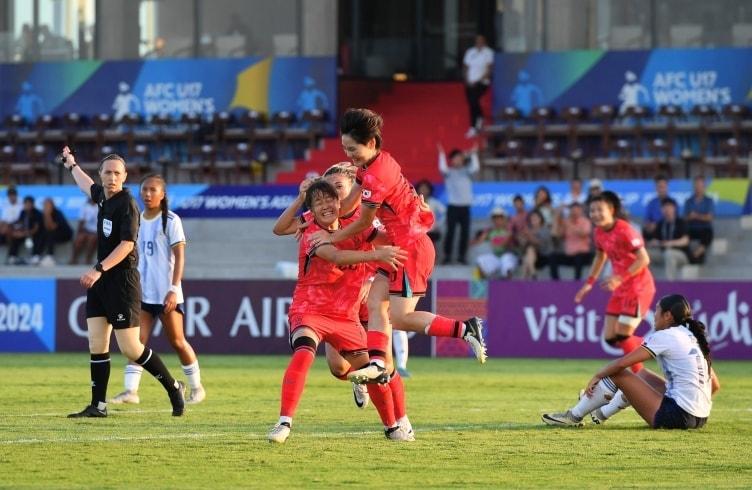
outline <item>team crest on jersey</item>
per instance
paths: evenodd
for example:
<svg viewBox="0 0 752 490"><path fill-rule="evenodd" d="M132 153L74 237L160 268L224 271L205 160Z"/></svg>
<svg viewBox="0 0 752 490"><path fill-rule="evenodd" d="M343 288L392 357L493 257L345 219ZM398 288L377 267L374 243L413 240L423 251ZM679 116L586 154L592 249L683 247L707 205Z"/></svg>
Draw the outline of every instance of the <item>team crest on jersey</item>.
<svg viewBox="0 0 752 490"><path fill-rule="evenodd" d="M363 197L368 199L369 198L371 197L371 191L369 190L364 189L362 192Z"/></svg>
<svg viewBox="0 0 752 490"><path fill-rule="evenodd" d="M112 221L108 219L105 218L102 225L103 233L105 237L110 237L112 230Z"/></svg>

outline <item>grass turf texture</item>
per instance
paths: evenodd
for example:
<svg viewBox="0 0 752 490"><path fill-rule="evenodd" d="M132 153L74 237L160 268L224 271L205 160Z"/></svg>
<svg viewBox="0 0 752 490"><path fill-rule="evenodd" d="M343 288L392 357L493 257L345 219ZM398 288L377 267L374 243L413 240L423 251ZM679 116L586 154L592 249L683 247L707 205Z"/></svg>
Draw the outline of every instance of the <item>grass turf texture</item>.
<svg viewBox="0 0 752 490"><path fill-rule="evenodd" d="M354 405L349 384L331 378L320 356L313 367L288 443L269 445L265 434L277 419L280 384L287 357L201 356L201 369L208 396L204 403L189 407L185 418L171 418L168 399L157 382L145 372L138 406L111 406L108 419L68 420L65 414L82 409L89 399L87 354L56 354L48 355L0 355L3 395L0 399L0 487L109 488L337 487L347 485L362 487L533 487L752 487L752 363L719 362L716 368L722 384L709 424L700 431L650 431L631 408L602 426L560 429L542 425L540 413L567 408L602 361L584 361L492 359L483 367L464 359L410 359L413 378L406 380L409 414L418 438L415 443L397 443L385 440L374 408L360 411ZM121 391L123 358L114 355L109 396ZM174 374L181 372L175 356L164 356Z"/></svg>

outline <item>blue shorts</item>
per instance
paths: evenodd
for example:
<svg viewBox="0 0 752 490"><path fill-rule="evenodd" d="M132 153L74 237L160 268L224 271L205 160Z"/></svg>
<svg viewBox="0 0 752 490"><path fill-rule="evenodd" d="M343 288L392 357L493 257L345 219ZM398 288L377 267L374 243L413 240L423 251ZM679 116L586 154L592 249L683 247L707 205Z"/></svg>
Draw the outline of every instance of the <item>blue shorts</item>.
<svg viewBox="0 0 752 490"><path fill-rule="evenodd" d="M157 318L163 314L164 306L163 304L153 304L141 302L141 310L150 314L152 317ZM176 306L175 311L183 315L182 303Z"/></svg>
<svg viewBox="0 0 752 490"><path fill-rule="evenodd" d="M665 395L661 404L655 415L652 428L657 429L661 428L666 429L697 429L703 427L707 421L707 417L697 417L685 411L677 404L675 400Z"/></svg>

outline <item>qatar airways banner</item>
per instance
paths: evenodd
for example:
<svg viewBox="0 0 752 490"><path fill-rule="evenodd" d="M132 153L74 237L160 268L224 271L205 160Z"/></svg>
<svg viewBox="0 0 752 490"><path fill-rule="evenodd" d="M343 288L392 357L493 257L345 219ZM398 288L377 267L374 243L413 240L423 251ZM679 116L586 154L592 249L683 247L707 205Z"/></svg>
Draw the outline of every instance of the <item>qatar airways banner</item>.
<svg viewBox="0 0 752 490"><path fill-rule="evenodd" d="M291 303L295 280L190 280L184 282L183 288L186 298L184 305L184 328L186 337L198 354L290 354L287 313ZM85 291L76 280L57 280L57 294L56 351L88 351L85 311L86 299ZM410 355L426 356L431 354L430 337L416 335L410 342ZM173 353L160 323L155 327L150 343L158 352ZM430 292L419 304L419 309L433 310ZM113 339L111 349L116 351L116 343Z"/></svg>
<svg viewBox="0 0 752 490"><path fill-rule="evenodd" d="M580 282L516 281L494 281L489 284L488 297L488 329L489 355L499 357L599 358L622 355L622 351L604 343L601 336L608 293L595 288L579 306L572 300L581 286ZM658 282L656 301L665 294L678 293L688 298L696 318L705 323L713 355L717 359L752 360L752 334L750 308L752 304L752 282L698 282ZM637 332L643 336L652 329L652 310Z"/></svg>

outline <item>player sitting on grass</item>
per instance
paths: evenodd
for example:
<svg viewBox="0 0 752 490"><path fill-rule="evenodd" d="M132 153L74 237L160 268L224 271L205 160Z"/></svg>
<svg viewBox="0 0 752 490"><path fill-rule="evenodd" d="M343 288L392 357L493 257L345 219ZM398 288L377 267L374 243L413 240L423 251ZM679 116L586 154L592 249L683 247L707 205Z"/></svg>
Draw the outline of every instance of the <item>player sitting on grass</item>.
<svg viewBox="0 0 752 490"><path fill-rule="evenodd" d="M683 429L701 428L706 422L712 407L711 394L719 388L719 383L711 367L711 357L704 324L692 318L691 309L687 300L682 295L674 294L663 297L656 306L654 326L656 330L648 336L640 348L612 362L598 372L590 381L585 390L585 394L573 408L562 413L543 414L542 418L546 424L560 426L580 426L585 415L606 405L621 390L624 398L652 428ZM630 366L647 360L652 356L659 362L667 380L662 391L658 391L644 380L630 371Z"/></svg>

